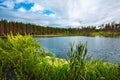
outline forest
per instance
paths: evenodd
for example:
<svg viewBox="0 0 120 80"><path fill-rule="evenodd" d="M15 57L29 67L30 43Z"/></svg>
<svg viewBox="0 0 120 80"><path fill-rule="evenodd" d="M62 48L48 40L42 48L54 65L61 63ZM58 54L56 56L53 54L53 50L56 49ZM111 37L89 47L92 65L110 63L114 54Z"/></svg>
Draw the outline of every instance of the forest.
<svg viewBox="0 0 120 80"><path fill-rule="evenodd" d="M14 35L18 34L18 33L22 35L29 34L34 36L45 35L52 35L67 36L99 36L97 35L104 36L119 36L120 34L120 23L112 22L113 23L102 24L99 26L84 26L76 28L60 28L56 27L42 26L34 24L29 23L25 23L13 21L10 21L2 19L1 21L0 19L0 36L3 36L7 34L12 33Z"/></svg>

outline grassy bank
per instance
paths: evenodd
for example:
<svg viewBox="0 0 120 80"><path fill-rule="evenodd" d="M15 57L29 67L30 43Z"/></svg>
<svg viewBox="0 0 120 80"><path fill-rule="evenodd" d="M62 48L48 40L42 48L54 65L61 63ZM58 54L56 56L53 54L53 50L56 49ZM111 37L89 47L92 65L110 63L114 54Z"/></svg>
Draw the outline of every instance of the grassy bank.
<svg viewBox="0 0 120 80"><path fill-rule="evenodd" d="M0 80L120 80L120 76L119 78L120 72L120 64L113 64L105 62L102 62L98 60L91 60L91 57L87 56L86 57L87 51L86 44L83 44L79 43L74 49L73 46L75 45L71 45L69 50L67 54L68 54L68 58L66 59L55 58L54 56L45 56L50 54L47 52L41 47L37 41L34 41L32 37L28 35L26 36L19 35L15 36L11 35L7 35L7 40L4 40L0 39Z"/></svg>
<svg viewBox="0 0 120 80"><path fill-rule="evenodd" d="M53 34L39 35L33 35L31 36L38 37L54 37L67 36L98 36L111 37L116 37L120 36L120 32L104 32L101 31L97 32L88 32L90 33L84 32L73 34L72 33L66 34L61 33L59 34Z"/></svg>
<svg viewBox="0 0 120 80"><path fill-rule="evenodd" d="M65 33L51 34L37 35L30 35L33 37L57 37L70 36L92 36L90 37L98 36L111 37L116 37L120 36L120 32L106 32L100 31L96 31L94 32L87 32L73 33ZM2 38L6 38L6 36L0 36Z"/></svg>

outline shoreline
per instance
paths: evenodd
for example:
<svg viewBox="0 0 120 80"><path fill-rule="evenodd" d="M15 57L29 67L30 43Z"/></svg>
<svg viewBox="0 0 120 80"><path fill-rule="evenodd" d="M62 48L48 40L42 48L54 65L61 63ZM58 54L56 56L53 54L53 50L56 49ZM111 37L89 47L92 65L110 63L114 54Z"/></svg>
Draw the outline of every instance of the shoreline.
<svg viewBox="0 0 120 80"><path fill-rule="evenodd" d="M116 33L112 34L114 33L110 33L98 32L94 32L92 33L91 33L87 34L89 33L83 34L85 33L75 34L52 34L38 35L32 35L28 34L29 35L33 37L37 37L35 38L40 37L62 37L75 36L81 36L94 37L98 36L109 37L119 37L120 35L120 33ZM0 36L0 38L4 38L3 39L7 37L5 36ZM26 35L27 35L27 34L26 34Z"/></svg>
<svg viewBox="0 0 120 80"><path fill-rule="evenodd" d="M103 37L120 37L120 35L118 36L110 36L98 35L92 36L80 35L29 35L36 38L43 37L69 37L76 36L80 36L93 37L98 37L96 36ZM0 36L0 38L5 39L8 37L2 36Z"/></svg>

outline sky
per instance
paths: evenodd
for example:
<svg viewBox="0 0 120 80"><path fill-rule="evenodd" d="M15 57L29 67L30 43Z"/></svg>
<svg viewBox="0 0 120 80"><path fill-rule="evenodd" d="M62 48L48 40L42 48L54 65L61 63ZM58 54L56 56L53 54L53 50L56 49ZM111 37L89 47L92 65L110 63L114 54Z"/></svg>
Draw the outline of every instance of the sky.
<svg viewBox="0 0 120 80"><path fill-rule="evenodd" d="M39 25L55 27L66 27L64 28L71 27L79 27L84 26L93 25L97 26L103 24L113 22L113 21L120 22L120 0L0 0L0 19L6 19L12 21L17 21L27 23L31 23Z"/></svg>

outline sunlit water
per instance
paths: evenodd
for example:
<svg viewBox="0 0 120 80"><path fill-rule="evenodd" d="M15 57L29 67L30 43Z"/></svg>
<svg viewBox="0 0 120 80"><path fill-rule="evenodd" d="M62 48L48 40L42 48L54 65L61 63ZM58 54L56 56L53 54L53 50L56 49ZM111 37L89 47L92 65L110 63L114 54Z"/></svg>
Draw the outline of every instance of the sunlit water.
<svg viewBox="0 0 120 80"><path fill-rule="evenodd" d="M42 38L44 37L33 38L36 40L40 42L40 43L43 47L45 49L54 53L58 56L62 58L66 58L66 54L70 46L70 43L74 43L77 44L79 42L83 42L83 43L87 42L88 51L88 55L90 55L94 58L100 59L105 61L109 61L110 62L115 63L120 61L120 37L98 37L100 36L94 37L78 36L70 36L66 37L46 37Z"/></svg>

